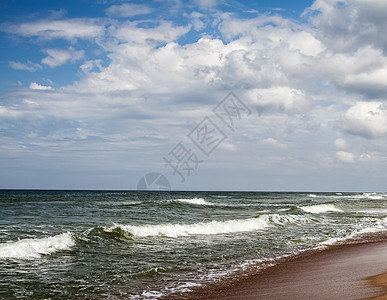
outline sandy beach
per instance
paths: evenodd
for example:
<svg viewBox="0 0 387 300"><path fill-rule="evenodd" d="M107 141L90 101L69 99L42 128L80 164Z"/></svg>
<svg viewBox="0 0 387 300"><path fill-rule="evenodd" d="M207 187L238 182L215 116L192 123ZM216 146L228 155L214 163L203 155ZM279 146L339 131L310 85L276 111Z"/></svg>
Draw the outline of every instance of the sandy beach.
<svg viewBox="0 0 387 300"><path fill-rule="evenodd" d="M251 276L230 282L223 282L220 286L204 289L200 289L188 295L179 295L189 299L387 299L387 239L377 240L379 241L357 243L349 245L332 246L320 251L308 253L285 261Z"/></svg>

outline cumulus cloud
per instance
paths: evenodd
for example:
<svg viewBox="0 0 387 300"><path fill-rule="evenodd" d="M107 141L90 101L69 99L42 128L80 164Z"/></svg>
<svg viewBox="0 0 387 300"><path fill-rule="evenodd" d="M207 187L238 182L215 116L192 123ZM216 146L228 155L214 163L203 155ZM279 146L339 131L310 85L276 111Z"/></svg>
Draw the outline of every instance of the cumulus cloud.
<svg viewBox="0 0 387 300"><path fill-rule="evenodd" d="M349 108L345 114L345 130L352 134L361 136L367 138L374 138L381 137L387 135L387 110L385 106L382 102L358 102Z"/></svg>
<svg viewBox="0 0 387 300"><path fill-rule="evenodd" d="M341 151L337 151L336 154L337 159L341 162L347 163L351 163L355 162L355 155L353 153L349 152Z"/></svg>
<svg viewBox="0 0 387 300"><path fill-rule="evenodd" d="M31 82L31 83L29 87L30 89L37 90L50 90L53 88L50 86L46 86L38 84L34 82Z"/></svg>
<svg viewBox="0 0 387 300"><path fill-rule="evenodd" d="M339 138L337 139L336 139L334 143L337 148L339 149L343 149L347 148L347 144L346 140L342 139L343 138Z"/></svg>
<svg viewBox="0 0 387 300"><path fill-rule="evenodd" d="M344 80L343 85L351 91L365 94L371 98L383 98L387 91L387 84L386 86L387 78L387 63L386 65L382 65L375 69L367 72L358 73L354 74L349 74Z"/></svg>
<svg viewBox="0 0 387 300"><path fill-rule="evenodd" d="M387 23L385 16L387 9L387 1L371 0L342 1L332 0L316 0L310 8L306 10L305 14L311 13L310 21L318 28L318 38L322 40L328 47L334 51L343 52L350 52L364 46L372 45L383 50L383 52L387 53L387 38L384 34Z"/></svg>
<svg viewBox="0 0 387 300"><path fill-rule="evenodd" d="M72 47L68 47L70 48L68 50L52 49L48 49L43 51L49 55L49 56L43 58L41 62L51 67L56 67L64 64L68 62L68 61L73 62L74 62L83 58L84 56L84 51L82 50L76 50Z"/></svg>
<svg viewBox="0 0 387 300"><path fill-rule="evenodd" d="M296 112L301 112L305 110L308 106L308 100L302 90L300 90L285 86L277 86L272 88L264 89L251 89L248 93L252 102L257 106L259 111L267 112L273 111Z"/></svg>
<svg viewBox="0 0 387 300"><path fill-rule="evenodd" d="M140 15L144 15L149 14L154 10L144 5L134 4L124 3L126 4L117 5L113 5L109 7L106 11L106 14L111 17L120 17L125 18Z"/></svg>
<svg viewBox="0 0 387 300"><path fill-rule="evenodd" d="M127 4L110 6L105 12L111 18L91 19L48 20L5 26L7 32L29 37L39 38L45 53L41 63L52 68L84 59L80 65L80 79L58 89L32 82L29 88L5 95L0 114L23 118L27 114L31 120L36 115L34 142L42 144L77 141L77 148L91 141L99 148L148 153L151 158L162 156L165 145L176 143L206 116L212 116L211 110L231 90L254 111L254 116L240 122L237 130L219 147L229 150L218 153L234 153L243 158L248 157L247 167L255 170L283 163L294 172L332 167L334 162L355 163L372 161L375 156L382 161L385 157L378 152L381 146L368 150L380 137L387 136L387 109L385 105L387 59L381 33L383 18L379 18L374 8L367 8L372 1L347 1L317 0L307 12L310 22L295 22L279 15L257 14L249 18L208 8L216 4L215 0L187 12L180 7L184 21L168 19L151 20L146 16L153 9L142 5ZM29 63L10 62L10 67L32 71L40 65ZM93 51L82 51L77 39L90 39ZM40 134L53 119L57 127L46 134ZM54 37L71 46L52 47ZM369 139L366 146L348 133ZM25 128L23 132L20 122L14 126L27 137L31 133ZM383 11L385 2L381 1L374 5ZM272 151L281 152L282 156L272 155ZM20 109L19 115L14 113L13 107ZM123 19L137 16L136 21ZM145 155L138 160L139 166L144 160ZM316 161L316 155L325 158Z"/></svg>
<svg viewBox="0 0 387 300"><path fill-rule="evenodd" d="M287 148L287 145L279 142L279 141L273 138L267 138L262 140L262 144L267 145L268 145L274 148L283 149Z"/></svg>
<svg viewBox="0 0 387 300"><path fill-rule="evenodd" d="M9 64L11 68L19 70L26 70L32 72L37 70L42 69L42 66L38 64L34 63L30 61L28 61L25 63L10 61L9 60Z"/></svg>

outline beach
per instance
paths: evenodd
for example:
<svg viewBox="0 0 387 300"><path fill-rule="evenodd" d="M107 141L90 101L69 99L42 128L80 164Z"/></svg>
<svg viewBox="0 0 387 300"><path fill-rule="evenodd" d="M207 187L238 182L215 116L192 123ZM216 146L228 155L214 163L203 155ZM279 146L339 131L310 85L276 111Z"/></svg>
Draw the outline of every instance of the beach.
<svg viewBox="0 0 387 300"><path fill-rule="evenodd" d="M297 256L277 264L262 271L257 274L231 282L224 282L216 287L204 289L182 296L186 299L315 299L387 299L387 240L384 233L374 241L359 241L354 244L331 246L326 249Z"/></svg>

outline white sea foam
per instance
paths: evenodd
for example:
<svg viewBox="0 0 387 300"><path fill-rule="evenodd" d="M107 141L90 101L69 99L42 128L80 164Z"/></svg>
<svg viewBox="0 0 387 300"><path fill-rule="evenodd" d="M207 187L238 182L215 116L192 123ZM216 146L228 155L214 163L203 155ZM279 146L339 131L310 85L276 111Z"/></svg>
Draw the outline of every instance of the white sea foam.
<svg viewBox="0 0 387 300"><path fill-rule="evenodd" d="M346 239L334 238L330 238L324 241L319 243L317 247L318 248L325 247L331 245L332 245L340 241L344 240ZM349 236L348 238L350 238Z"/></svg>
<svg viewBox="0 0 387 300"><path fill-rule="evenodd" d="M202 198L193 198L189 199L175 199L171 201L174 201L184 203L196 205L213 205L215 204L206 201Z"/></svg>
<svg viewBox="0 0 387 300"><path fill-rule="evenodd" d="M39 258L43 255L51 254L57 251L65 250L69 249L75 245L75 241L71 233L63 233L50 237L43 238L37 239L26 239L20 240L16 242L4 243L0 244L0 259L34 259Z"/></svg>
<svg viewBox="0 0 387 300"><path fill-rule="evenodd" d="M287 215L273 214L269 216L269 220L274 223L278 225L285 225L290 223L293 224L305 224L310 222L311 221L308 217L304 216L296 215Z"/></svg>
<svg viewBox="0 0 387 300"><path fill-rule="evenodd" d="M385 194L369 193L363 193L359 195L354 195L346 196L347 198L362 199L378 200L382 200L385 199Z"/></svg>
<svg viewBox="0 0 387 300"><path fill-rule="evenodd" d="M337 237L333 237L319 243L317 247L318 248L319 248L334 244L338 242L341 242L352 239L360 235L370 233L375 233L383 231L385 231L387 226L387 217L378 222L372 227L361 228L361 229L356 230L344 237L339 238Z"/></svg>
<svg viewBox="0 0 387 300"><path fill-rule="evenodd" d="M163 293L156 291L144 291L142 294L143 298L144 297L143 299L153 299L158 298L164 295Z"/></svg>
<svg viewBox="0 0 387 300"><path fill-rule="evenodd" d="M122 229L135 236L140 237L159 236L174 237L194 235L209 235L222 234L260 230L264 229L269 226L268 215L263 215L257 218L241 219L222 221L214 221L205 223L183 224L170 224L148 225L140 225L136 226L132 225L117 225L106 230L113 230L118 226Z"/></svg>
<svg viewBox="0 0 387 300"><path fill-rule="evenodd" d="M201 284L193 282L185 282L187 283L180 284L178 287L170 289L170 291L172 294L177 293L183 293L191 291L193 287L197 287L201 286Z"/></svg>
<svg viewBox="0 0 387 300"><path fill-rule="evenodd" d="M280 225L284 225L288 223L303 224L309 221L308 217L295 215L286 215L273 214L269 215L262 215L256 218L238 219L223 221L217 221L188 224L168 224L146 225L118 225L105 229L107 231L111 231L118 227L132 235L138 237L164 236L176 238L181 236L200 235L209 235L224 234L262 230L275 224Z"/></svg>
<svg viewBox="0 0 387 300"><path fill-rule="evenodd" d="M320 214L318 213L333 212L343 212L342 210L337 208L332 204L318 204L320 205L304 206L298 207L301 209L306 212L311 213Z"/></svg>
<svg viewBox="0 0 387 300"><path fill-rule="evenodd" d="M309 194L308 197L316 198L317 196L314 194Z"/></svg>
<svg viewBox="0 0 387 300"><path fill-rule="evenodd" d="M384 198L384 196L380 195L369 195L368 198L372 200L383 200Z"/></svg>
<svg viewBox="0 0 387 300"><path fill-rule="evenodd" d="M354 212L359 213L370 214L383 215L387 215L387 209L377 208L373 208L375 209L369 209L357 210Z"/></svg>

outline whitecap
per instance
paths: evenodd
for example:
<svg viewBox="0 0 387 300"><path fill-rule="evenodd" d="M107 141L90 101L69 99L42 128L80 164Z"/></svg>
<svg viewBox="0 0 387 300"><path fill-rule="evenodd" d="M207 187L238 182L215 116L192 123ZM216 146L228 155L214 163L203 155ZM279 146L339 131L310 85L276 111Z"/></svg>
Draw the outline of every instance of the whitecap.
<svg viewBox="0 0 387 300"><path fill-rule="evenodd" d="M105 229L109 231L113 230L118 227L134 236L141 237L159 236L174 237L194 235L209 235L224 234L240 232L245 232L265 229L269 224L268 215L263 215L256 218L230 220L226 221L214 221L205 223L183 224L169 224L147 225L118 225Z"/></svg>
<svg viewBox="0 0 387 300"><path fill-rule="evenodd" d="M343 212L341 209L337 208L332 204L318 204L320 205L304 206L298 207L301 209L306 212L311 213L320 214L318 213L333 212Z"/></svg>
<svg viewBox="0 0 387 300"><path fill-rule="evenodd" d="M242 219L236 219L224 221L216 221L187 224L173 224L139 225L121 225L117 224L113 227L105 228L105 230L109 232L119 228L136 237L146 237L161 236L177 238L181 236L200 235L208 235L225 234L263 230L274 225L286 225L287 223L304 224L311 221L307 217L295 215L286 215L272 214L268 215L264 214L254 218Z"/></svg>
<svg viewBox="0 0 387 300"><path fill-rule="evenodd" d="M0 259L34 259L39 258L43 255L47 255L55 252L69 249L75 245L75 241L73 235L70 233L64 233L50 237L43 238L37 239L24 239L14 242L4 243L0 244Z"/></svg>
<svg viewBox="0 0 387 300"><path fill-rule="evenodd" d="M213 205L215 204L206 201L202 198L198 198L194 197L196 198L184 199L175 199L171 201L174 201L188 204L199 205Z"/></svg>
<svg viewBox="0 0 387 300"><path fill-rule="evenodd" d="M290 223L293 224L300 224L298 225L305 224L311 222L311 221L308 217L300 215L287 215L273 214L269 216L269 220L274 223L278 225L285 225Z"/></svg>
<svg viewBox="0 0 387 300"><path fill-rule="evenodd" d="M364 193L359 197L361 198L365 198L373 200L383 200L384 198L384 196L376 193L374 192L372 193Z"/></svg>

